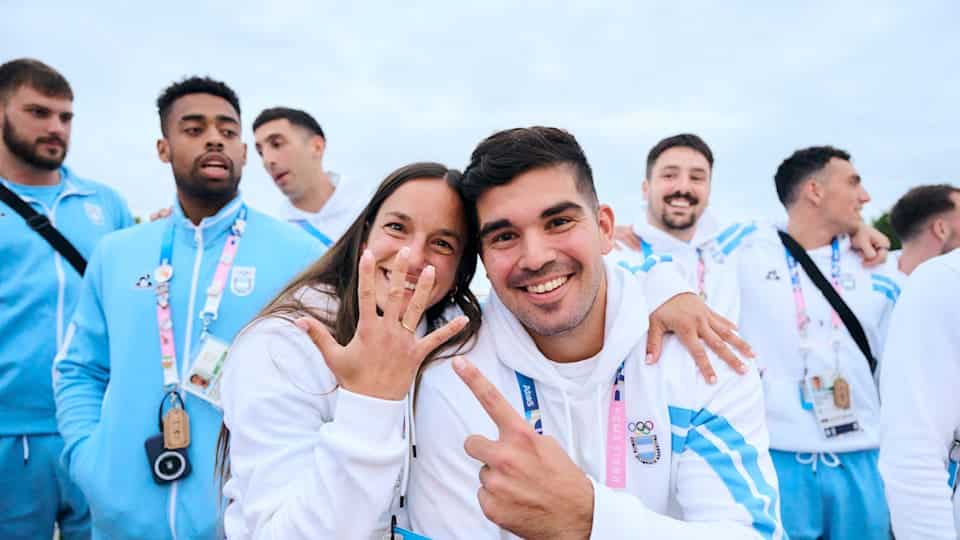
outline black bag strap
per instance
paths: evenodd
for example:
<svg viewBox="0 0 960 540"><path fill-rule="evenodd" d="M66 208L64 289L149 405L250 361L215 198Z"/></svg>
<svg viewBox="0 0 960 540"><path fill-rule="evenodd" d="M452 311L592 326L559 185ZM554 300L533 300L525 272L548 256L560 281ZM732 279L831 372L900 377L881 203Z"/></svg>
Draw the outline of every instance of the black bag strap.
<svg viewBox="0 0 960 540"><path fill-rule="evenodd" d="M20 215L25 220L29 227L39 234L57 251L68 261L81 276L85 273L86 261L82 254L52 224L47 216L38 212L11 190L0 182L0 201L4 202Z"/></svg>
<svg viewBox="0 0 960 540"><path fill-rule="evenodd" d="M877 366L877 362L871 351L864 329L858 319L833 286L829 282L799 243L787 233L783 231L777 231L783 244L824 296L841 319L858 347L865 357L869 365L871 373L875 373Z"/></svg>

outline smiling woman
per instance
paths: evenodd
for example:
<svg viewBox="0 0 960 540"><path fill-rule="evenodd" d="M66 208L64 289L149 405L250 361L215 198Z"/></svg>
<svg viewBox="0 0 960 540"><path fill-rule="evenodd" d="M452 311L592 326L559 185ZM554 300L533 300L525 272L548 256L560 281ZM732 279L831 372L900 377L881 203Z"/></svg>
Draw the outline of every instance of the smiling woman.
<svg viewBox="0 0 960 540"><path fill-rule="evenodd" d="M225 532L231 540L265 536L280 538L383 538L395 516L401 524L407 520L402 504L407 478L408 452L415 451L411 433L412 387L421 366L437 357L440 350L457 350L471 339L480 325L480 308L469 288L477 263L476 233L464 215L464 205L457 191L460 173L435 163L416 163L396 170L384 180L363 212L326 254L290 283L237 339L231 351L223 381L224 421L218 455L228 504L224 517Z"/></svg>

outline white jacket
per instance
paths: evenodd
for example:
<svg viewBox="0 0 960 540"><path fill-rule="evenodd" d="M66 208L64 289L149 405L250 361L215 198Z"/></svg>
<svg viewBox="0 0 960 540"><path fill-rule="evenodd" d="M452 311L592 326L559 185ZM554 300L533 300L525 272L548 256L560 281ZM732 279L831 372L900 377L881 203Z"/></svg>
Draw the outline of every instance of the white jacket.
<svg viewBox="0 0 960 540"><path fill-rule="evenodd" d="M777 481L767 449L760 384L756 372L740 377L712 356L720 382L708 386L681 344L672 337L665 344L661 361L653 366L644 363L648 314L641 284L623 269L607 263L606 343L599 355L587 361L589 371L577 381L560 375L563 368L544 357L517 320L492 293L475 348L466 355L522 415L523 410L515 369L537 382L544 435L555 437L595 485L592 540L616 538L783 538L779 515ZM413 530L437 539L514 538L485 519L477 500L480 463L465 455L463 441L473 433L496 439L496 426L446 361L425 370L417 400L418 457L413 462L408 497ZM639 454L627 450L627 489L621 492L604 486L608 404L614 373L623 361L628 425L649 421L653 428L644 440L648 451L659 456L641 463Z"/></svg>
<svg viewBox="0 0 960 540"><path fill-rule="evenodd" d="M366 203L370 199L371 191L370 186L362 185L343 179L339 173L329 172L330 179L334 186L333 193L318 212L306 212L297 208L287 201L285 214L287 220L303 227L306 231L320 240L328 248L339 239L360 213Z"/></svg>
<svg viewBox="0 0 960 540"><path fill-rule="evenodd" d="M669 256L677 265L689 286L700 294L698 269L699 263L698 249L702 251L704 263L704 294L706 303L716 312L734 322L739 319L740 307L740 287L736 259L738 248L757 228L756 224L749 222L732 224L722 228L717 226L715 220L701 220L691 241L685 243L643 220L633 225L634 233L649 247L652 256ZM641 274L647 267L648 254L622 246L617 250L612 251L606 258L635 274Z"/></svg>
<svg viewBox="0 0 960 540"><path fill-rule="evenodd" d="M879 465L883 478L895 534L901 540L926 539L956 539L960 530L960 502L955 495L958 464L948 458L960 421L960 406L957 389L960 382L960 256L960 249L922 264L911 274L892 317L881 378L882 405L881 414L881 439Z"/></svg>
<svg viewBox="0 0 960 540"><path fill-rule="evenodd" d="M242 333L231 347L223 377L222 398L225 425L230 429L230 477L222 491L228 502L224 515L224 530L229 540L260 539L382 539L389 529L392 513L397 515L402 526L407 518L398 505L409 448L405 435L409 408L408 400L392 401L362 396L338 387L320 352L306 334L289 321L273 317L255 322ZM304 295L306 304L321 309L335 309L322 293ZM422 336L426 325L421 323L417 333Z"/></svg>
<svg viewBox="0 0 960 540"><path fill-rule="evenodd" d="M866 359L841 322L839 357L840 368L851 387L852 405L864 430L827 439L823 436L812 411L802 409L800 397L800 385L804 371L793 291L784 248L774 226L763 226L745 240L738 256L742 304L738 331L756 352L766 397L767 420L772 449L797 452L843 452L877 448L879 444L879 399L877 389ZM851 249L847 237L840 240L841 257L839 279L842 297L856 315L864 329L874 357L882 358L885 325L900 291L895 261L879 269L864 268L859 255ZM808 359L810 375L834 370L834 354L832 344L831 306L802 269L798 267L803 295L811 322L809 326L810 343L814 348ZM830 245L807 251L812 259L829 281L831 274L831 249Z"/></svg>

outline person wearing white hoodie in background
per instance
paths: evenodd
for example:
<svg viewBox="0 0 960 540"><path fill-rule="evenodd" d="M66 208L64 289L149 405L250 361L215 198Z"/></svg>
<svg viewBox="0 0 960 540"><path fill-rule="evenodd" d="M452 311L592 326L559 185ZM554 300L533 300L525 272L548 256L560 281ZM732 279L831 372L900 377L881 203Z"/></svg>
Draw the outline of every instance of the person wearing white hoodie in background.
<svg viewBox="0 0 960 540"><path fill-rule="evenodd" d="M326 538L351 539L382 538L391 528L391 511L405 526L405 515L400 512L406 469L410 423L407 395L421 362L435 357L441 344L455 348L473 335L480 323L479 306L468 287L476 268L476 232L469 230L456 184L460 173L436 163L415 163L391 172L341 240L282 291L241 334L229 352L222 389L225 421L218 455L226 481L222 493L228 501L224 517L225 535L232 540L261 538L306 539Z"/></svg>
<svg viewBox="0 0 960 540"><path fill-rule="evenodd" d="M903 253L899 258L901 269L910 273L891 318L880 379L880 389L882 398L879 465L890 510L893 529L898 539L957 539L960 532L960 500L956 496L958 467L960 459L960 409L956 402L956 383L960 378L960 334L956 331L960 317L960 250L956 250L960 235L960 191L949 185L915 187L898 201L891 212L891 222L903 242ZM940 251L947 254L930 259Z"/></svg>
<svg viewBox="0 0 960 540"><path fill-rule="evenodd" d="M645 363L648 299L640 281L602 257L613 247L614 221L611 208L598 204L587 159L572 135L559 129L537 127L499 132L481 142L473 154L462 187L480 231L480 253L493 289L474 348L452 362L437 363L424 370L417 402L418 455L413 464L408 497L413 529L436 538L713 538L783 538L776 476L768 453L759 378L754 370L742 377L721 365L717 384L710 386L675 339L666 340L659 365Z"/></svg>

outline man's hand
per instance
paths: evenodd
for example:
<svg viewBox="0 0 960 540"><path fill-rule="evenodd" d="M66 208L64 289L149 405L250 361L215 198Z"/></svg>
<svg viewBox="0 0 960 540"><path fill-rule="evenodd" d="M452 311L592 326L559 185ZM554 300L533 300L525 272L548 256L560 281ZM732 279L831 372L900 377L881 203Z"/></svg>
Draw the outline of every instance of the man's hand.
<svg viewBox="0 0 960 540"><path fill-rule="evenodd" d="M172 208L168 207L167 208L163 208L156 211L150 214L149 219L151 222L156 221L160 219L164 219L168 217L172 214Z"/></svg>
<svg viewBox="0 0 960 540"><path fill-rule="evenodd" d="M640 238L634 233L631 225L615 226L615 240L620 243L622 243L625 247L634 251L641 251L642 247ZM619 243L614 244L615 249L620 249Z"/></svg>
<svg viewBox="0 0 960 540"><path fill-rule="evenodd" d="M585 474L567 455L554 438L537 434L475 366L462 357L455 357L452 367L477 398L498 429L500 437L495 442L478 435L469 436L465 443L466 453L484 464L479 473L481 485L477 496L484 515L494 523L520 537L531 540L548 539L588 539L592 529L594 496L592 484Z"/></svg>
<svg viewBox="0 0 960 540"><path fill-rule="evenodd" d="M468 317L460 316L422 338L418 338L414 331L427 307L426 303L435 281L435 269L428 265L420 274L413 294L404 313L400 313L405 294L405 282L407 274L409 250L404 246L392 262L388 296L382 317L378 315L375 294L376 271L373 254L367 249L360 258L358 281L359 321L353 339L345 346L341 346L322 323L307 316L296 321L297 326L306 331L323 355L324 359L340 385L351 392L387 400L400 400L408 393L418 369L426 356L466 326Z"/></svg>
<svg viewBox="0 0 960 540"><path fill-rule="evenodd" d="M890 246L890 240L884 233L873 227L864 223L851 238L851 247L856 251L860 253L863 259L863 265L868 268L878 266L886 261Z"/></svg>
<svg viewBox="0 0 960 540"><path fill-rule="evenodd" d="M697 294L685 293L673 297L658 308L651 314L647 343L647 363L652 364L659 360L664 336L668 331L676 334L690 353L706 380L711 384L716 383L716 374L709 362L701 340L726 363L740 374L748 372L747 367L727 345L732 345L746 358L753 358L754 354L749 344L737 335L735 324L711 310Z"/></svg>

